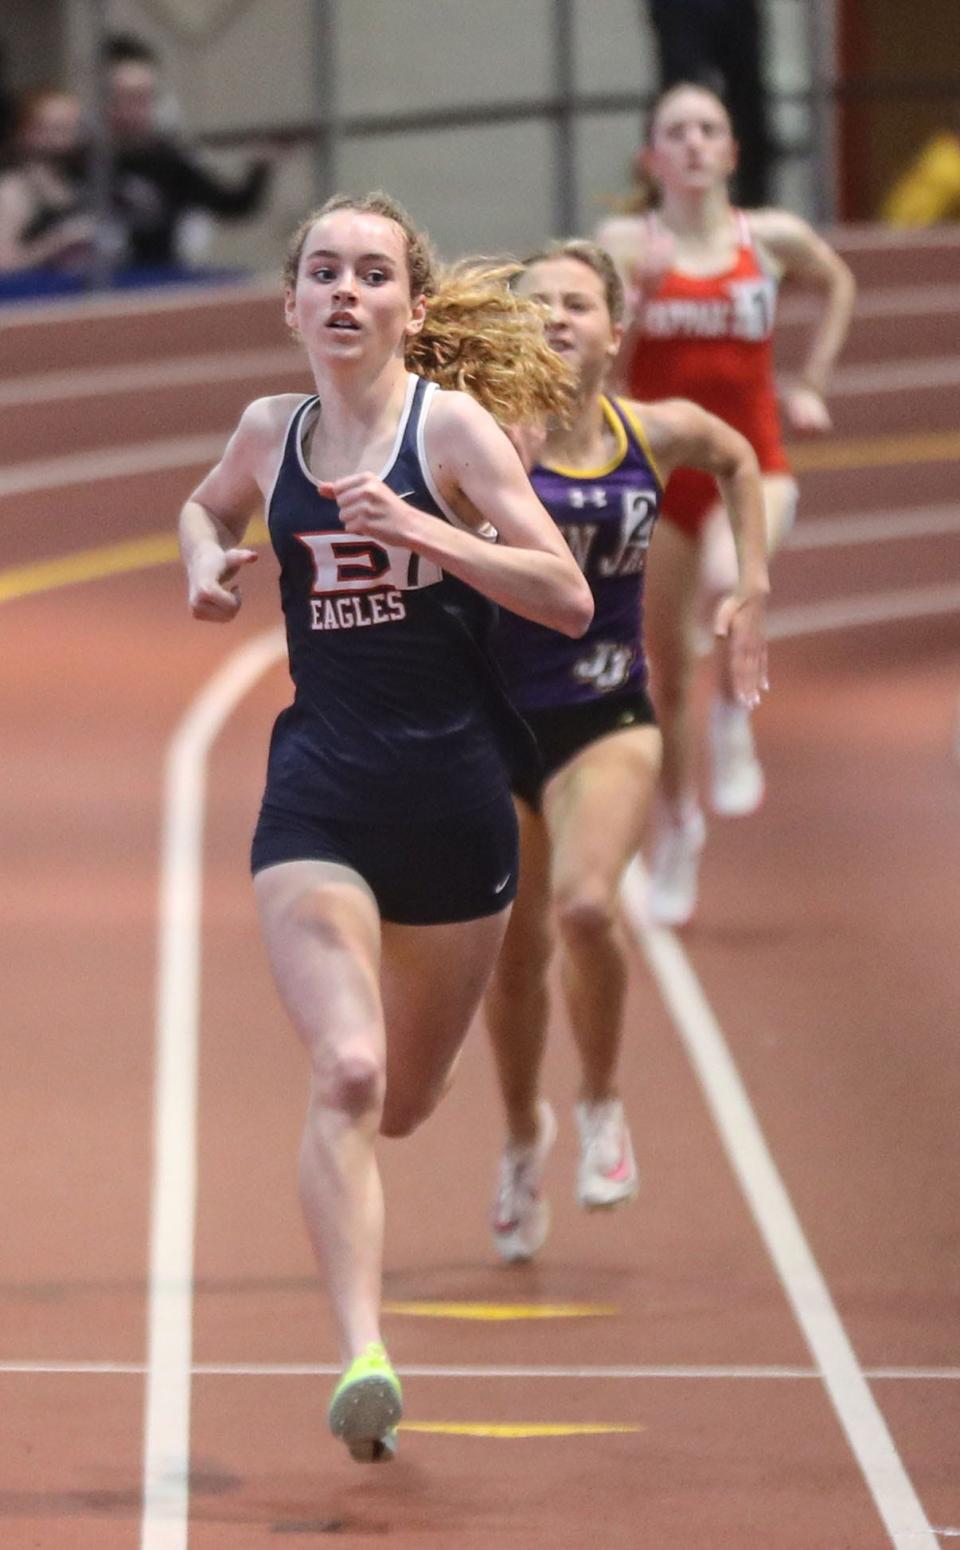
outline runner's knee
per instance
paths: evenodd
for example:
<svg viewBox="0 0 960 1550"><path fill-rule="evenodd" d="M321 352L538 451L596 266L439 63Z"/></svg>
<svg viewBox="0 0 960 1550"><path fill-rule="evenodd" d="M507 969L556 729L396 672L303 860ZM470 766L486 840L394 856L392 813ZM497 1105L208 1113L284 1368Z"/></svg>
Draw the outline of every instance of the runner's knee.
<svg viewBox="0 0 960 1550"><path fill-rule="evenodd" d="M606 888L589 880L582 880L568 890L563 890L556 899L556 915L561 936L568 947L586 947L611 933L615 920L615 902Z"/></svg>
<svg viewBox="0 0 960 1550"><path fill-rule="evenodd" d="M314 1097L324 1108L335 1111L355 1120L379 1112L383 1101L384 1073L382 1063L373 1052L361 1049L346 1049L323 1062L323 1069L314 1074Z"/></svg>

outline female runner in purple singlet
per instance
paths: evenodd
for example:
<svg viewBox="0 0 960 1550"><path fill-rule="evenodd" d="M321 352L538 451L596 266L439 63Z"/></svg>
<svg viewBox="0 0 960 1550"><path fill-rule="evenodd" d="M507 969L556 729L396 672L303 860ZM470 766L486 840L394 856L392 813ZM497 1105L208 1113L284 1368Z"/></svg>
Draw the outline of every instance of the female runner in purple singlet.
<svg viewBox="0 0 960 1550"><path fill-rule="evenodd" d="M591 587L596 612L584 637L573 641L515 614L502 614L495 648L510 694L537 738L543 765L541 781L514 784L521 834L521 871L518 895L486 1003L508 1129L494 1211L494 1240L505 1260L528 1260L541 1248L549 1226L540 1176L557 1128L551 1108L538 1094L548 1012L546 978L555 927L561 945L563 989L583 1071L576 1114L581 1150L576 1196L585 1209L613 1206L637 1192L636 1164L616 1085L626 972L615 907L622 874L641 841L660 763L661 739L646 689L647 672L642 643L642 599L647 551L665 480L677 465L699 468L717 477L731 515L739 558L739 585L718 616L717 629L729 633L735 689L742 703L753 706L765 685L764 613L767 588L762 489L756 457L745 438L696 405L679 399L648 406L606 395L602 388L622 338L623 289L610 255L590 242L572 241L553 246L528 261L517 288L546 307L548 340L577 376L576 405L571 419L550 429L536 457L527 449L533 486L569 544Z"/></svg>

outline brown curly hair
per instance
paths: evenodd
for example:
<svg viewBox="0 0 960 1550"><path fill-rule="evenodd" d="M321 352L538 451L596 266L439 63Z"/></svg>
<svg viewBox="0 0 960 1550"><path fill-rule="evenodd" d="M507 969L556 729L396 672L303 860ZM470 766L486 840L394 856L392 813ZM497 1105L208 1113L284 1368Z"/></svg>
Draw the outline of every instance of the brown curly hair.
<svg viewBox="0 0 960 1550"><path fill-rule="evenodd" d="M503 424L528 423L547 416L567 418L573 401L574 381L568 365L547 345L542 308L510 290L510 281L524 267L511 260L472 257L447 266L440 263L427 235L419 230L401 205L380 190L361 196L335 194L300 224L290 241L283 269L284 284L295 289L303 247L312 225L325 214L344 209L378 215L396 223L405 238L408 278L412 298L425 297L426 313L423 329L407 341L404 360L408 368L445 388L466 391Z"/></svg>

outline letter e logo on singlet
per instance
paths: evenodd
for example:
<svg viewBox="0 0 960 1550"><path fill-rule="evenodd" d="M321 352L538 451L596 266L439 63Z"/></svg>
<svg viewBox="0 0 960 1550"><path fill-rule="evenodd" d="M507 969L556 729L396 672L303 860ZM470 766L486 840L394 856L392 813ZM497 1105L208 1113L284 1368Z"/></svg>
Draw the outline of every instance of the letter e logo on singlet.
<svg viewBox="0 0 960 1550"><path fill-rule="evenodd" d="M403 592L438 583L442 576L440 567L403 547L381 543L359 535L325 531L314 533L297 533L296 537L310 552L314 567L313 594L317 596L346 591L353 592L391 587Z"/></svg>
<svg viewBox="0 0 960 1550"><path fill-rule="evenodd" d="M354 539L334 541L331 547L333 557L337 564L337 580L339 585L360 584L372 585L382 580L390 568L390 556L379 544L369 541L358 542Z"/></svg>

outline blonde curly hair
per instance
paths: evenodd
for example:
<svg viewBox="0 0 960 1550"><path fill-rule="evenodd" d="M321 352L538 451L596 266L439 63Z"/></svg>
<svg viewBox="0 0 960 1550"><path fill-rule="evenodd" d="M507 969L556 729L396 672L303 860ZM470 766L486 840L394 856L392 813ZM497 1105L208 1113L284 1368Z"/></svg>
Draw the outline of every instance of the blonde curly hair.
<svg viewBox="0 0 960 1550"><path fill-rule="evenodd" d="M405 239L410 296L425 298L426 314L423 329L406 342L405 363L409 369L445 388L468 392L502 424L533 423L545 417L567 419L574 399L574 378L568 366L547 344L542 307L510 290L510 282L524 267L511 260L471 257L446 266L438 261L427 234L418 230L402 206L380 190L361 196L335 194L302 222L290 240L283 269L284 285L295 289L303 247L312 225L325 215L342 208L381 216L397 224Z"/></svg>

